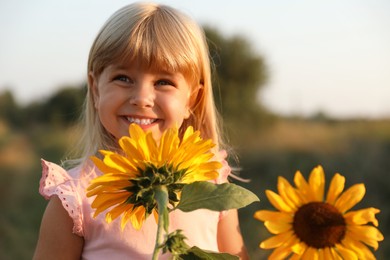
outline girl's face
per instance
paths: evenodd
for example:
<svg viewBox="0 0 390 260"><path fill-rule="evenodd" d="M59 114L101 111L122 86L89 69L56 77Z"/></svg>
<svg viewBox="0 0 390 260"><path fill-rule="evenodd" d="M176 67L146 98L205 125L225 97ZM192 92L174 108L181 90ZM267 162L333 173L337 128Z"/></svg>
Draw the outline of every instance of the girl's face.
<svg viewBox="0 0 390 260"><path fill-rule="evenodd" d="M130 64L119 64L106 67L98 78L91 74L89 76L89 85L92 89L94 100L94 104L101 122L105 129L117 139L123 136L129 136L128 128L131 123L135 123L141 126L145 131L151 131L155 139L159 140L165 130L176 125L180 127L184 119L190 117L190 105L191 87L182 74L177 72L173 73L162 70L155 70L143 69Z"/></svg>

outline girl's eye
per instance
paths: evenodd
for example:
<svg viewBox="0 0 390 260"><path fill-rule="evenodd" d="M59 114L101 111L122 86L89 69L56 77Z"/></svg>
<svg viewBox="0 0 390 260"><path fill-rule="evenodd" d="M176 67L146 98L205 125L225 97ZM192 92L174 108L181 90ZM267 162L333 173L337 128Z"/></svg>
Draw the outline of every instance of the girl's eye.
<svg viewBox="0 0 390 260"><path fill-rule="evenodd" d="M168 80L158 80L156 83L157 86L174 86L176 85L172 82Z"/></svg>
<svg viewBox="0 0 390 260"><path fill-rule="evenodd" d="M120 76L116 76L114 79L115 81L119 81L127 83L132 83L131 77L130 79L129 77L122 75L118 75Z"/></svg>

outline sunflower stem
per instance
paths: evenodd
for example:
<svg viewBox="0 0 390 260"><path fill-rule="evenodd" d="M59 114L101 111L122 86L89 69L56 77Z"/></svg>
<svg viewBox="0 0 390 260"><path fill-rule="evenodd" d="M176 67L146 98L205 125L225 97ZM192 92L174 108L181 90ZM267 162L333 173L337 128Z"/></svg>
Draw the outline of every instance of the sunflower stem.
<svg viewBox="0 0 390 260"><path fill-rule="evenodd" d="M167 205L168 207L168 191L166 187L167 186L161 185L154 188L155 193L154 197L157 203L158 211L158 224L156 238L155 247L153 253L152 259L157 260L162 245L161 244L162 236L163 231L168 232L169 221L168 210Z"/></svg>

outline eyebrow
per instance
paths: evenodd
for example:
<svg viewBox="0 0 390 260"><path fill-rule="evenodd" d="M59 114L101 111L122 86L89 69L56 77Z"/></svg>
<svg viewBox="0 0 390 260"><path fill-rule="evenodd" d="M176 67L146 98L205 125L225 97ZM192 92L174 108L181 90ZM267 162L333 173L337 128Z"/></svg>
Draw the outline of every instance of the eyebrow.
<svg viewBox="0 0 390 260"><path fill-rule="evenodd" d="M178 75L181 75L181 77L185 78L184 74L182 72L178 71L172 71L161 68L156 69L158 68L153 67L153 69L146 69L146 70L159 75L163 76L178 77ZM122 70L126 71L134 68L136 67L130 64L132 63L130 63L127 65L126 65L122 63L118 63L114 64L110 64L111 70Z"/></svg>

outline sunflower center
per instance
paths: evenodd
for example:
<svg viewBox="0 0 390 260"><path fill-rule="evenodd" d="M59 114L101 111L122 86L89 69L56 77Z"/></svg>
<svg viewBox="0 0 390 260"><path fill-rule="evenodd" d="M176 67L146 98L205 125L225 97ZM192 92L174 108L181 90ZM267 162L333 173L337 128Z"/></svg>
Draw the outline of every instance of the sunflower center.
<svg viewBox="0 0 390 260"><path fill-rule="evenodd" d="M141 175L128 181L132 184L124 189L132 194L128 197L126 202L130 204L134 204L135 207L141 206L145 207L147 214L151 214L153 210L157 205L155 198L155 188L161 186L165 186L168 190L168 196L169 202L172 206L179 201L179 192L183 189L183 184L177 183L185 172L185 170L178 171L173 169L172 165L165 165L158 167L152 164L147 164L144 170L139 169Z"/></svg>
<svg viewBox="0 0 390 260"><path fill-rule="evenodd" d="M332 247L336 244L341 242L345 235L346 231L346 224L343 215L333 206L327 203L321 202L311 202L300 207L295 214L293 222L293 228L296 235L310 247L319 248Z"/></svg>

